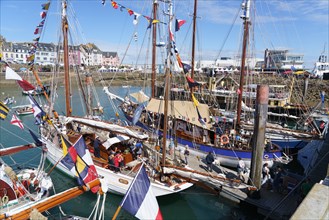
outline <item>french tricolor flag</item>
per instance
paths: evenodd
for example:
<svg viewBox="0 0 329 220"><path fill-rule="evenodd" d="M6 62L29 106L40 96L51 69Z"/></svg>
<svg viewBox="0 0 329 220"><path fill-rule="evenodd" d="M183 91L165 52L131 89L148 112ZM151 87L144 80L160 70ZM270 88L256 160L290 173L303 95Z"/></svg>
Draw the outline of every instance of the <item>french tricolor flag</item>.
<svg viewBox="0 0 329 220"><path fill-rule="evenodd" d="M175 28L176 33L178 31L179 31L181 26L187 22L184 20L182 20L176 19Z"/></svg>
<svg viewBox="0 0 329 220"><path fill-rule="evenodd" d="M124 209L139 219L146 219L150 220L153 219L158 220L162 220L163 218L156 199L151 189L150 181L143 164L135 177L128 190L120 205Z"/></svg>

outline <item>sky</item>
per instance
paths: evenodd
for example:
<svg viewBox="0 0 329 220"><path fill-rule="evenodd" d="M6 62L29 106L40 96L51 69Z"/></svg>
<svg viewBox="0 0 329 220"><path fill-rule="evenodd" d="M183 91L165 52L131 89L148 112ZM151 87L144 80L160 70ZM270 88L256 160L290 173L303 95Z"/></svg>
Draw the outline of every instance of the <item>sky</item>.
<svg viewBox="0 0 329 220"><path fill-rule="evenodd" d="M304 54L304 66L310 70L320 54L324 51L328 56L329 30L329 0L258 0L253 3L251 13L253 18L250 32L251 50L254 57L263 58L265 49L288 49L292 54ZM103 6L100 0L73 0L69 2L68 13L70 17L70 27L72 31L71 39L74 44L93 42L103 51L117 52L124 64L150 63L151 53L150 43L151 39L151 31L148 27L148 20L140 16L137 24L133 24L134 16L129 15L127 9L132 9L136 13L151 17L152 5L153 0L115 0L119 4L126 7L122 10L113 8L110 0L106 0ZM242 34L241 6L242 0L197 0L196 45L196 60L214 60L220 57L232 57L241 54ZM7 41L16 42L30 42L38 36L33 33L36 27L41 21L40 14L42 10L41 6L49 0L0 0L1 13L0 20L0 33ZM173 10L177 19L186 20L186 22L175 35L176 46L180 53L182 60L191 60L192 23L194 0L174 0L173 5ZM39 42L50 43L58 43L60 38L60 1L52 0ZM164 35L167 29L168 18L163 15L167 12L163 2L159 1L160 12L158 17L161 22L158 28L158 41L166 41ZM158 57L164 57L164 52L158 51Z"/></svg>

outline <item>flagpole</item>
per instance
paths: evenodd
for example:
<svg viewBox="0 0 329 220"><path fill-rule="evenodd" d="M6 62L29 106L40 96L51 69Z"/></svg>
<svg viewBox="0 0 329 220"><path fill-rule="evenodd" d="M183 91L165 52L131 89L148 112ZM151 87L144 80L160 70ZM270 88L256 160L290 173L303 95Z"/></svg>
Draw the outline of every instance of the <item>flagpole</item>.
<svg viewBox="0 0 329 220"><path fill-rule="evenodd" d="M131 189L131 188L135 181L137 176L138 176L142 169L144 165L144 164L143 162L139 169L135 177L131 183L126 193L124 198L123 199L121 203L118 207L112 219L113 220L115 220L119 213L121 209L122 205L125 201L127 196Z"/></svg>
<svg viewBox="0 0 329 220"><path fill-rule="evenodd" d="M115 220L117 217L120 211L122 206L120 205L119 205L113 217L112 216L112 220Z"/></svg>
<svg viewBox="0 0 329 220"><path fill-rule="evenodd" d="M64 157L64 155L56 162L57 163L53 165L53 166L48 173L47 176L49 176L54 169L58 164Z"/></svg>

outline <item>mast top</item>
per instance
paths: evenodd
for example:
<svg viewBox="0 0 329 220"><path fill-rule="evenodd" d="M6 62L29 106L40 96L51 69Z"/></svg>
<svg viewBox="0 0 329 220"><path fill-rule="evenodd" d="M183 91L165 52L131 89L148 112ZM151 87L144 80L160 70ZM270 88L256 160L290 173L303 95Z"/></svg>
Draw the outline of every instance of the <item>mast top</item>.
<svg viewBox="0 0 329 220"><path fill-rule="evenodd" d="M246 1L242 3L241 7L243 11L243 14L239 17L242 19L246 21L250 21L250 0L244 0Z"/></svg>

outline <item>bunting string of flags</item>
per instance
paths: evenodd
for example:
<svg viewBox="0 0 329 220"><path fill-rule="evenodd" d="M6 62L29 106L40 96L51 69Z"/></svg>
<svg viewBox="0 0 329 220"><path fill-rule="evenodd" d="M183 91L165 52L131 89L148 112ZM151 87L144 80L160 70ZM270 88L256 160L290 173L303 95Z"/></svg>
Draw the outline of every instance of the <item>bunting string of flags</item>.
<svg viewBox="0 0 329 220"><path fill-rule="evenodd" d="M125 6L120 4L113 0L111 0L111 4L114 9L119 9L122 13L125 9L129 15L130 16L134 15L133 16L133 24L136 25L138 24L139 17L141 16L145 18L149 23L147 29L151 28L152 24L159 23L166 24L166 23L156 19L154 19L148 16L140 14L129 8ZM103 0L101 1L102 5L105 5L106 1L107 0Z"/></svg>
<svg viewBox="0 0 329 220"><path fill-rule="evenodd" d="M49 1L46 3L41 5L42 9L42 10L40 13L41 21L34 31L34 35L39 35L37 38L33 39L33 43L28 53L29 53L29 56L27 57L28 65L32 67L29 68L32 69L34 65L36 49L38 46L40 37L44 26L47 15L50 5L50 1Z"/></svg>
<svg viewBox="0 0 329 220"><path fill-rule="evenodd" d="M138 20L140 16L141 16L147 19L149 23L147 29L150 29L154 23L158 23L167 24L165 23L160 21L152 18L148 16L138 13L129 8L125 7L125 6L120 4L113 0L111 0L111 4L114 9L120 9L120 11L126 10L130 16L134 15L133 25L137 25L138 24ZM176 56L176 59L180 68L182 68L184 73L187 74L192 67L188 64L182 62L180 57L179 52L176 46L174 35L172 30L170 26L167 28L169 29L169 33L170 39L172 43L172 47ZM186 21L184 20L179 19L175 19L175 32L179 31L182 25L186 23ZM198 101L194 98L196 97L192 96L193 101L196 107L196 108L199 118L200 123L205 127L205 123L200 114L197 107L198 105ZM190 88L201 85L188 76L186 76L187 81ZM107 0L103 0L101 1L102 5L105 5L106 1ZM135 33L134 35L135 41L137 38L137 33Z"/></svg>

